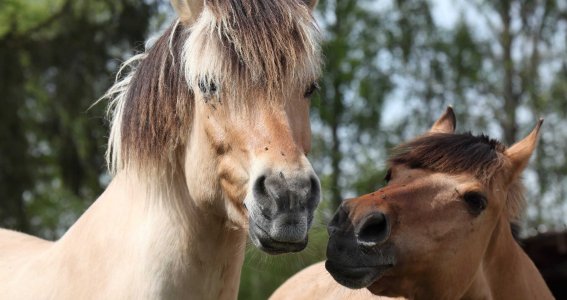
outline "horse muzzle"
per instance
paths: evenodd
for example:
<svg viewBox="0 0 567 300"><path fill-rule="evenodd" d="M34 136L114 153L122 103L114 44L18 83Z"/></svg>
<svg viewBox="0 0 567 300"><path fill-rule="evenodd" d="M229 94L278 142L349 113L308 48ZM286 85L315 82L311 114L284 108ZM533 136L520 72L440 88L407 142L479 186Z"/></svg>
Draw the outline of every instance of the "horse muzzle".
<svg viewBox="0 0 567 300"><path fill-rule="evenodd" d="M390 233L390 226L386 214L376 211L365 216L354 225L344 205L342 205L337 212L328 227L329 241L327 248L327 255L326 268L335 280L340 284L349 288L356 289L367 287L376 281L387 271L395 265L394 247L388 240Z"/></svg>
<svg viewBox="0 0 567 300"><path fill-rule="evenodd" d="M251 198L246 198L245 203L249 213L249 234L252 241L258 248L270 254L276 254L301 251L306 247L308 239L308 231L312 223L314 211L320 199L320 184L314 173L311 171L303 173L298 172L286 176L284 172L277 172L260 176L255 181L252 189Z"/></svg>

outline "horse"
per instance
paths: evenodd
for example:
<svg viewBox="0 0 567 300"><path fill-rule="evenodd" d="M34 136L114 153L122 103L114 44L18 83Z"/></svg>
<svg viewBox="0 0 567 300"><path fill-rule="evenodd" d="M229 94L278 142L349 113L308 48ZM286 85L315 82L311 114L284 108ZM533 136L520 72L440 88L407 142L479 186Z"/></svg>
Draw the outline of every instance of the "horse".
<svg viewBox="0 0 567 300"><path fill-rule="evenodd" d="M469 133L455 133L456 118L450 106L426 134L395 148L389 160L385 187L371 193L344 201L328 225L329 239L326 262L316 264L302 271L287 281L272 295L271 299L387 299L394 296L403 299L554 299L537 269L515 240L514 233L524 205L523 187L520 178L536 146L543 119L539 120L530 135L508 148L485 135L473 135Z"/></svg>
<svg viewBox="0 0 567 300"><path fill-rule="evenodd" d="M104 192L61 238L53 242L7 230L0 230L0 295L7 299L183 299L236 299L248 235L255 246L269 254L277 254L301 251L306 246L315 208L320 200L320 183L307 158L311 141L309 114L310 98L316 89L321 70L320 32L312 14L316 0L285 0L275 1L253 0L172 0L178 17L149 49L125 62L114 85L104 96L110 99L109 112L111 119L107 159L113 178Z"/></svg>

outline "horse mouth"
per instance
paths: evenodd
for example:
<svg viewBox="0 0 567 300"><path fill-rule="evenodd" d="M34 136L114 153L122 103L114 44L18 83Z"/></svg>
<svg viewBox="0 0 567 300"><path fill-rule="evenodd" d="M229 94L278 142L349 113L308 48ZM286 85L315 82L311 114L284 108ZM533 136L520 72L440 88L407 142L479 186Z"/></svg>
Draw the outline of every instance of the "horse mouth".
<svg viewBox="0 0 567 300"><path fill-rule="evenodd" d="M389 264L368 266L351 266L343 265L332 260L327 260L325 264L326 269L339 284L352 289L358 289L365 288L371 285L376 281L388 270L394 266L393 264Z"/></svg>
<svg viewBox="0 0 567 300"><path fill-rule="evenodd" d="M303 250L307 246L308 240L307 235L303 240L295 241L279 241L272 238L264 229L252 222L250 222L249 231L249 235L254 245L259 249L269 254L274 255L295 252L299 252Z"/></svg>
<svg viewBox="0 0 567 300"><path fill-rule="evenodd" d="M287 253L298 252L302 251L307 245L307 239L303 242L297 243L290 243L271 241L270 243L260 242L262 244L258 248L266 253L274 255Z"/></svg>

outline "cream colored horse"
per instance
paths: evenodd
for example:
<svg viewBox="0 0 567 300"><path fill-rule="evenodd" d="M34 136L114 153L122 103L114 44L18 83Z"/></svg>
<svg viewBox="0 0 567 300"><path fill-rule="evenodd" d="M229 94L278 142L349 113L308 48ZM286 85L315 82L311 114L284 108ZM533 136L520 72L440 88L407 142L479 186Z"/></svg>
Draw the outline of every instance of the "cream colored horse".
<svg viewBox="0 0 567 300"><path fill-rule="evenodd" d="M8 230L0 230L0 299L236 299L247 235L258 248L273 254L303 250L307 242L307 233L320 197L319 182L306 157L310 148L309 98L315 89L320 70L319 32L311 13L316 1L289 0L273 1L256 0L228 1L177 0L173 3L180 17L147 52L136 56L125 65L133 71L120 79L107 95L111 100L112 127L109 142L108 161L115 176L106 190L59 241L51 242Z"/></svg>
<svg viewBox="0 0 567 300"><path fill-rule="evenodd" d="M525 138L509 148L483 135L454 134L455 118L450 107L427 134L396 148L390 160L386 186L375 192L344 201L328 227L330 237L327 252L327 261L310 267L291 278L274 293L271 299L375 299L374 295L404 297L414 299L550 299L553 297L535 266L512 237L511 224L517 222L523 207L523 189L519 178L536 146L542 122ZM351 288L364 290L351 292L337 283Z"/></svg>

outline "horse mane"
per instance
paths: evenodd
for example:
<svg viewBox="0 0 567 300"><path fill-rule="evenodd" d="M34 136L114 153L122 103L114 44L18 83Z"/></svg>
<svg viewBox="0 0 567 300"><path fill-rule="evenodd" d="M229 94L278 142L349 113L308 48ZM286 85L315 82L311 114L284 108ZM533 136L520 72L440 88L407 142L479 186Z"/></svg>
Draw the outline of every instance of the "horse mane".
<svg viewBox="0 0 567 300"><path fill-rule="evenodd" d="M265 1L261 0L209 0L200 18L192 27L193 33L185 45L184 56L189 60L185 64L185 75L190 86L196 87L204 81L208 84L213 83L228 92L233 92L232 97L240 98L247 95L233 94L244 91L256 90L262 93L264 98L272 99L285 93L285 86L290 84L308 86L319 77L321 63L319 31L309 9L302 0ZM209 59L202 59L208 55Z"/></svg>
<svg viewBox="0 0 567 300"><path fill-rule="evenodd" d="M116 82L103 97L111 100L107 110L111 120L111 127L106 158L110 170L114 174L121 170L132 167L139 172L162 172L176 165L181 154L181 146L186 144L192 121L192 113L195 99L193 91L206 84L215 84L218 88L218 97L231 97L230 108L237 108L252 103L245 103L250 97L250 90L264 95L260 98L268 100L284 93L284 84L300 84L306 88L320 75L320 42L319 31L309 10L303 1L297 0L267 1L259 0L213 0L207 2L201 16L189 27L176 20L150 48L126 61L119 70Z"/></svg>
<svg viewBox="0 0 567 300"><path fill-rule="evenodd" d="M166 30L162 36L144 53L137 55L125 62L118 73L118 79L126 68L131 68L130 72L123 78L117 81L104 97L111 100L107 111L111 117L111 129L106 157L109 168L114 174L133 163L137 167L141 167L141 162L151 169L163 164L165 160L171 162L175 159L174 149L185 141L182 132L187 131L190 125L191 111L194 95L187 85L175 61L182 51L184 32L177 21Z"/></svg>
<svg viewBox="0 0 567 300"><path fill-rule="evenodd" d="M470 133L451 134L445 133L435 133L433 134L425 135L395 148L389 162L397 164L404 164L412 168L422 168L442 173L453 174L470 173L485 184L489 184L497 171L501 170L504 165L506 147L502 143L483 134L476 136ZM509 221L514 222L518 221L524 209L525 202L523 185L519 179L515 179L508 188L506 203Z"/></svg>

